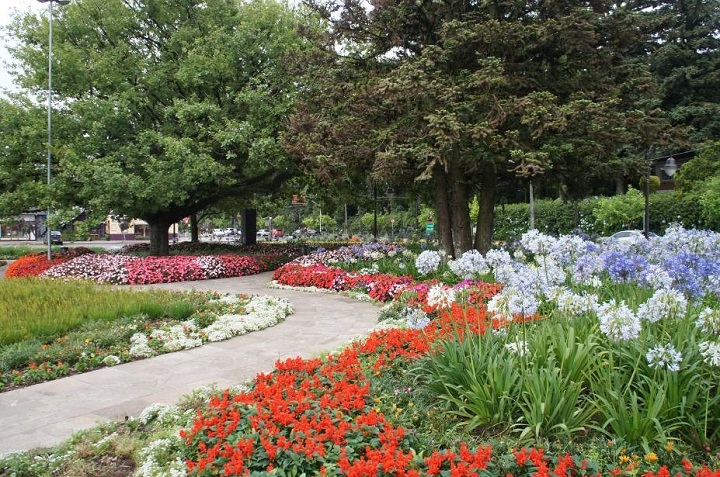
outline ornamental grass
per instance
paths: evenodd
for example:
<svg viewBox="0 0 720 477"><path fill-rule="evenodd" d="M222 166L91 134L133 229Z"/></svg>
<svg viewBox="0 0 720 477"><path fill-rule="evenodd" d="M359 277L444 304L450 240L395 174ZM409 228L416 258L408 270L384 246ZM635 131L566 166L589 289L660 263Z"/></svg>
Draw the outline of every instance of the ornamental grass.
<svg viewBox="0 0 720 477"><path fill-rule="evenodd" d="M67 283L33 278L6 280L0 288L0 347L31 338L41 340L59 336L79 327L88 322L111 322L123 316L132 316L142 314L149 316L171 316L177 319L185 318L193 312L192 306L171 293L155 292L151 294L141 294L129 290L123 291L100 287L89 282L75 281Z"/></svg>

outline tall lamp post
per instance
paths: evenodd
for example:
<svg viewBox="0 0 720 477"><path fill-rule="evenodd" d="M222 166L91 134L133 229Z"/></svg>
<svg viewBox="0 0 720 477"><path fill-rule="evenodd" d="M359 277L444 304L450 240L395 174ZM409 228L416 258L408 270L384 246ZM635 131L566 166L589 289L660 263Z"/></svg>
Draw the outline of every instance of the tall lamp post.
<svg viewBox="0 0 720 477"><path fill-rule="evenodd" d="M51 172L52 162L51 152L52 146L52 44L53 36L52 32L53 14L53 1L59 5L66 5L70 3L70 0L37 0L41 3L48 3L49 16L48 59L48 88L47 111L47 184L49 189L51 185L52 176ZM47 256L48 260L52 260L52 243L50 229L50 221L51 211L50 202L48 205L46 219L46 228Z"/></svg>

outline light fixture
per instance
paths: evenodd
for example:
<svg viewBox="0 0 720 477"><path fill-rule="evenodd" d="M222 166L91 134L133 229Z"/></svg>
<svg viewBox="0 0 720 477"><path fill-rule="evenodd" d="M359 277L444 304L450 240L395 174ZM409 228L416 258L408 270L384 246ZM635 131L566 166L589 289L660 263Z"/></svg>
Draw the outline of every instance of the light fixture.
<svg viewBox="0 0 720 477"><path fill-rule="evenodd" d="M665 162L663 168L662 166L662 170L668 177L672 178L674 175L678 170L678 166L674 158L671 155Z"/></svg>

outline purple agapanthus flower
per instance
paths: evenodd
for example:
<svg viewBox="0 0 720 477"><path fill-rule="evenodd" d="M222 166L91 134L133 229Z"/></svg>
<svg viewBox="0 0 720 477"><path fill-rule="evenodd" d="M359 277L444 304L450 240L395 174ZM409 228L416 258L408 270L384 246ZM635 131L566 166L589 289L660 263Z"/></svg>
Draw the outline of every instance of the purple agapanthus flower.
<svg viewBox="0 0 720 477"><path fill-rule="evenodd" d="M619 252L610 252L602 255L604 268L608 273L613 281L617 283L635 283L641 280L644 272L648 269L649 263L645 257L638 255L629 255Z"/></svg>
<svg viewBox="0 0 720 477"><path fill-rule="evenodd" d="M673 282L673 287L682 292L690 298L699 298L705 295L708 286L713 282L713 278L720 275L720 265L710 261L694 253L683 252L664 260L663 266L670 276Z"/></svg>

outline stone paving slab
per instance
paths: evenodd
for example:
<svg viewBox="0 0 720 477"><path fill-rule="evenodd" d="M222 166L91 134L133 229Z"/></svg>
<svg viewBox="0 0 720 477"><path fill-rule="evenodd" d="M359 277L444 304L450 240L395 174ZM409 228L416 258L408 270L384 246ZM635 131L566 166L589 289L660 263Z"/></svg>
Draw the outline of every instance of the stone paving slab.
<svg viewBox="0 0 720 477"><path fill-rule="evenodd" d="M197 348L76 375L0 394L0 455L16 450L25 450L57 444L71 436L73 432L93 427L100 421L136 416L148 405L157 402L172 404L185 394L201 386L213 384L226 387L252 379L257 373L272 371L275 361L298 356L309 357L337 349L352 339L364 335L377 322L378 306L338 295L267 288L272 276L270 272L246 277L138 286L133 288L161 288L177 290L213 290L221 292L269 295L288 299L296 311L284 321L273 327Z"/></svg>

